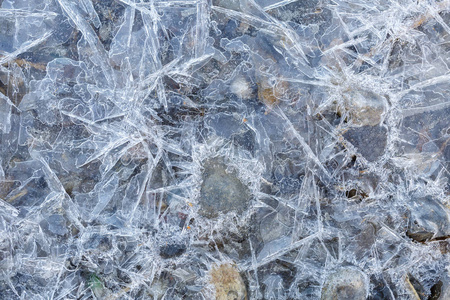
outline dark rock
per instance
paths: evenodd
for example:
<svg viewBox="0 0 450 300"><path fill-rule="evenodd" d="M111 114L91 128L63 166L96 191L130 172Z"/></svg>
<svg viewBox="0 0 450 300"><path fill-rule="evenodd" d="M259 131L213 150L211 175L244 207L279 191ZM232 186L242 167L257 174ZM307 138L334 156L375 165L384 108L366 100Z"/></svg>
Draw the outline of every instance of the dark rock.
<svg viewBox="0 0 450 300"><path fill-rule="evenodd" d="M432 300L439 300L441 295L443 283L442 281L439 281L431 287L430 292L431 294L429 298L427 299Z"/></svg>
<svg viewBox="0 0 450 300"><path fill-rule="evenodd" d="M442 278L441 280L442 282L442 286L440 292L440 298L438 299L450 299L450 276L447 272Z"/></svg>
<svg viewBox="0 0 450 300"><path fill-rule="evenodd" d="M357 148L359 153L366 159L371 162L375 161L381 157L384 153L386 147L387 139L387 131L385 127L379 126L361 126L363 127L353 128L349 129L344 135L345 139L346 139L353 145Z"/></svg>
<svg viewBox="0 0 450 300"><path fill-rule="evenodd" d="M377 276L373 275L372 277L371 275L371 283L373 287L373 288L370 295L369 295L368 299L373 300L386 300L395 299L391 288L386 280L381 276Z"/></svg>
<svg viewBox="0 0 450 300"><path fill-rule="evenodd" d="M161 246L160 249L160 256L163 258L171 258L182 255L186 250L186 246L182 244L166 244L168 245Z"/></svg>
<svg viewBox="0 0 450 300"><path fill-rule="evenodd" d="M249 188L242 183L237 176L236 171L227 172L227 167L220 159L216 158L205 162L204 166L203 183L201 187L200 202L201 207L200 214L209 218L215 218L221 213L227 213L233 211L241 213L247 208L250 198L250 193Z"/></svg>
<svg viewBox="0 0 450 300"><path fill-rule="evenodd" d="M448 209L436 200L431 197L424 197L415 200L411 205L410 211L409 226L407 233L408 236L416 241L423 242L431 239L442 238L450 236L450 214Z"/></svg>
<svg viewBox="0 0 450 300"><path fill-rule="evenodd" d="M234 135L233 139L235 143L236 144L244 149L248 150L249 152L254 153L255 147L255 134L252 130L248 130L241 133Z"/></svg>

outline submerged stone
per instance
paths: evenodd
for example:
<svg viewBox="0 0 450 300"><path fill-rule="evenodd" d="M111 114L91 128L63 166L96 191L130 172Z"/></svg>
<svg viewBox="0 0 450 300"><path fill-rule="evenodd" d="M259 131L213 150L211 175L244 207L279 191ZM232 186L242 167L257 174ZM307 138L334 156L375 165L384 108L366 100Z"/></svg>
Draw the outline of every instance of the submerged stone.
<svg viewBox="0 0 450 300"><path fill-rule="evenodd" d="M387 141L387 131L385 127L379 126L361 126L363 127L352 128L345 133L344 136L351 144L357 148L359 153L366 159L370 162L376 161L378 159L383 155L386 147Z"/></svg>
<svg viewBox="0 0 450 300"><path fill-rule="evenodd" d="M436 200L431 197L424 197L415 200L411 205L409 224L407 235L414 240L421 242L432 239L450 237L450 214L448 209Z"/></svg>
<svg viewBox="0 0 450 300"><path fill-rule="evenodd" d="M160 249L160 256L163 258L171 258L182 255L186 250L186 246L182 244L166 244L168 245L161 246Z"/></svg>
<svg viewBox="0 0 450 300"><path fill-rule="evenodd" d="M210 282L214 287L215 291L215 300L247 300L247 293L245 285L243 280L237 269L234 265L228 264L222 264L222 265L213 267L213 268L210 272L211 279Z"/></svg>
<svg viewBox="0 0 450 300"><path fill-rule="evenodd" d="M450 299L450 276L448 272L447 272L442 275L442 276L439 281L432 286L430 290L430 295L428 299L431 300L437 300Z"/></svg>
<svg viewBox="0 0 450 300"><path fill-rule="evenodd" d="M365 300L367 296L367 280L365 274L359 270L350 267L346 267L339 270L335 272L328 276L322 289L321 300Z"/></svg>
<svg viewBox="0 0 450 300"><path fill-rule="evenodd" d="M221 213L227 213L233 211L241 213L247 209L250 198L250 192L248 187L243 184L237 176L236 170L229 172L225 163L223 163L221 159L215 158L204 162L203 183L201 187L200 199L199 201L201 206L200 213L202 215L209 218L215 218Z"/></svg>

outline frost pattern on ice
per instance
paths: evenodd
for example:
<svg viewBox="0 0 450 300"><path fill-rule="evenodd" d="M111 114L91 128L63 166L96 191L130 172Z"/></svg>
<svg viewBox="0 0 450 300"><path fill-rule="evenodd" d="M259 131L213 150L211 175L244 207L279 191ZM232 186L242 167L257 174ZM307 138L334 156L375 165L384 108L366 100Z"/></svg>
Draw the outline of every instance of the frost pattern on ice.
<svg viewBox="0 0 450 300"><path fill-rule="evenodd" d="M330 299L345 295L353 299L422 299L450 295L450 204L449 200L450 136L449 119L450 1L268 0L139 0L0 0L0 294L2 299L208 299L235 296L244 299Z"/></svg>

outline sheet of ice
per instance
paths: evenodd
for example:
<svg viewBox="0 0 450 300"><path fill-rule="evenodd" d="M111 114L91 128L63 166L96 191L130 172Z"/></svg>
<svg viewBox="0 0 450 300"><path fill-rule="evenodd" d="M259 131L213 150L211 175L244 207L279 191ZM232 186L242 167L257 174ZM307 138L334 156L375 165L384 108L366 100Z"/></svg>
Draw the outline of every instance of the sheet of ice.
<svg viewBox="0 0 450 300"><path fill-rule="evenodd" d="M79 0L0 0L0 294L2 299L220 299L432 299L445 299L450 293L450 211L449 184L450 154L449 103L450 55L450 1L270 0Z"/></svg>

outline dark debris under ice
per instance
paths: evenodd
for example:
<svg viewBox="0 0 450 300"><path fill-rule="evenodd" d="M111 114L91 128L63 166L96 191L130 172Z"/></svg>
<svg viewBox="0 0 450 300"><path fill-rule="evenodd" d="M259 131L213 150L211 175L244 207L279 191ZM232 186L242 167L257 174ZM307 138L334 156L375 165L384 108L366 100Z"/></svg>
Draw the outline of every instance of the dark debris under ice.
<svg viewBox="0 0 450 300"><path fill-rule="evenodd" d="M450 299L450 0L421 0L75 0L0 0L0 299L325 299Z"/></svg>

